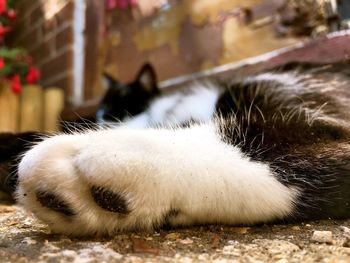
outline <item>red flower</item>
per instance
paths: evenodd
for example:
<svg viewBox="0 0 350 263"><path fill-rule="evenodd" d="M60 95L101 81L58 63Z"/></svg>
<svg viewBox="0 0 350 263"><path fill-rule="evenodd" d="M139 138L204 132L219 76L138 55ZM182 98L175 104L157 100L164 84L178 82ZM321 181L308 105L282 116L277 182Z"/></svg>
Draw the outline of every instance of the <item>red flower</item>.
<svg viewBox="0 0 350 263"><path fill-rule="evenodd" d="M0 57L0 70L2 70L4 68L5 64L4 58Z"/></svg>
<svg viewBox="0 0 350 263"><path fill-rule="evenodd" d="M6 0L0 0L0 15L3 14L6 9Z"/></svg>
<svg viewBox="0 0 350 263"><path fill-rule="evenodd" d="M123 9L127 8L127 1L125 0L119 0L118 3L119 8Z"/></svg>
<svg viewBox="0 0 350 263"><path fill-rule="evenodd" d="M10 30L11 32L11 28L9 27L4 26L0 26L0 38L3 38L7 32L8 33Z"/></svg>
<svg viewBox="0 0 350 263"><path fill-rule="evenodd" d="M12 87L11 87L13 92L16 94L19 94L20 93L22 88L20 78L21 77L17 74L13 76L12 81Z"/></svg>
<svg viewBox="0 0 350 263"><path fill-rule="evenodd" d="M28 84L34 84L40 77L40 72L34 67L30 67L27 74L26 79Z"/></svg>
<svg viewBox="0 0 350 263"><path fill-rule="evenodd" d="M130 0L130 5L133 7L137 6L137 0Z"/></svg>
<svg viewBox="0 0 350 263"><path fill-rule="evenodd" d="M108 10L114 9L117 5L117 1L115 0L107 0L107 4L106 5Z"/></svg>
<svg viewBox="0 0 350 263"><path fill-rule="evenodd" d="M17 14L15 10L13 9L9 9L6 14L9 20L10 19L12 21L16 20Z"/></svg>

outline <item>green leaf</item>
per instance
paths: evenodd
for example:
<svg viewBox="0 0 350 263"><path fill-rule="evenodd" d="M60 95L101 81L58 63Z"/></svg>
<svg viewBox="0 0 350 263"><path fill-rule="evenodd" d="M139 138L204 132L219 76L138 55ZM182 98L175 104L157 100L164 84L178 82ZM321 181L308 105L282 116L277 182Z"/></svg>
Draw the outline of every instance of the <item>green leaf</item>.
<svg viewBox="0 0 350 263"><path fill-rule="evenodd" d="M9 59L17 59L18 56L23 55L21 56L26 56L26 52L22 49L16 48L12 49L6 48L2 47L4 48L0 48L0 57L1 57Z"/></svg>
<svg viewBox="0 0 350 263"><path fill-rule="evenodd" d="M3 77L11 75L12 71L12 69L11 65L6 64L0 71L0 76Z"/></svg>

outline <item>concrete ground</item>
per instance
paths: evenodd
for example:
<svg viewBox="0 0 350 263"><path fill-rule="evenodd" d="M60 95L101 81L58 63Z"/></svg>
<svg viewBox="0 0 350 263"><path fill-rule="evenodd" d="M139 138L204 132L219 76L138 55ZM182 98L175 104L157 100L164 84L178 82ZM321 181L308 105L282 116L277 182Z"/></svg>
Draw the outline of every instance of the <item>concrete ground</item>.
<svg viewBox="0 0 350 263"><path fill-rule="evenodd" d="M204 226L181 229L163 230L151 233L125 233L109 238L74 239L64 236L50 234L49 229L19 207L8 205L0 205L0 262L120 262L226 262L245 262L249 263L268 262L350 262L350 221L330 221L311 222L292 225L266 225L250 227Z"/></svg>

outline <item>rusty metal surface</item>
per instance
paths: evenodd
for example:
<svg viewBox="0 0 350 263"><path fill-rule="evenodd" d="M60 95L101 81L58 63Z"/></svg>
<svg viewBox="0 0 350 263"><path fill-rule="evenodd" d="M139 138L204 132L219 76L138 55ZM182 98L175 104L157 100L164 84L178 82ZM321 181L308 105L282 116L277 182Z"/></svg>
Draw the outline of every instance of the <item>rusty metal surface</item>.
<svg viewBox="0 0 350 263"><path fill-rule="evenodd" d="M241 77L251 74L255 74L268 69L276 67L285 63L292 62L331 63L350 59L350 30L330 34L328 36L297 43L298 44L263 54L259 56L219 66L215 68L186 75L164 81L160 83L161 88L170 92L175 89L185 86L195 79L212 76L216 76L222 78L228 78L236 76ZM80 107L66 108L62 114L62 120L73 121L82 118L88 118L93 116L96 110L99 99L96 99L87 104Z"/></svg>
<svg viewBox="0 0 350 263"><path fill-rule="evenodd" d="M110 44L106 58L105 68L113 75L123 81L130 81L137 70L145 61L149 61L156 67L160 81L185 74L193 73L198 71L261 54L276 49L296 43L297 39L293 37L277 38L275 34L272 22L259 26L246 24L244 10L249 9L254 20L275 16L284 1L272 1L254 0L244 1L244 5L241 0L222 0L218 1L200 0L191 0L187 1L178 1L169 9L158 13L150 17L135 19L131 12L118 10L107 14L109 21L109 40Z"/></svg>

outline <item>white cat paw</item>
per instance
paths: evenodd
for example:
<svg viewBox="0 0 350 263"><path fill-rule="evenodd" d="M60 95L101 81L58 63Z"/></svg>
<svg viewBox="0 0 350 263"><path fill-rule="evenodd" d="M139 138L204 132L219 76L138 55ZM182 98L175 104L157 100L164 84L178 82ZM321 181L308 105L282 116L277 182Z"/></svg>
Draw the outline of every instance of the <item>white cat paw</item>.
<svg viewBox="0 0 350 263"><path fill-rule="evenodd" d="M224 143L210 124L183 129L152 129L138 130L126 129L106 130L75 135L60 135L45 140L26 153L19 166L19 183L17 191L17 200L48 224L54 232L76 235L111 235L117 231L141 229L148 230L167 224L173 226L212 223L235 224L250 224L258 222L265 222L284 217L292 213L298 193L297 189L289 188L278 181L268 165L252 161L241 153L239 149Z"/></svg>
<svg viewBox="0 0 350 263"><path fill-rule="evenodd" d="M75 235L100 235L111 234L121 230L150 229L161 226L172 216L176 215L176 209L171 206L172 195L170 189L165 186L170 184L158 176L157 166L153 163L145 162L143 156L152 153L137 141L138 137L132 139L127 133L119 132L102 131L97 133L93 132L81 135L60 135L47 139L26 153L19 166L19 182L17 190L17 200L40 219L47 223L54 232Z"/></svg>

